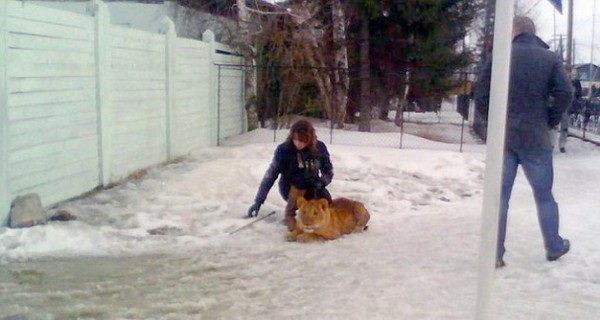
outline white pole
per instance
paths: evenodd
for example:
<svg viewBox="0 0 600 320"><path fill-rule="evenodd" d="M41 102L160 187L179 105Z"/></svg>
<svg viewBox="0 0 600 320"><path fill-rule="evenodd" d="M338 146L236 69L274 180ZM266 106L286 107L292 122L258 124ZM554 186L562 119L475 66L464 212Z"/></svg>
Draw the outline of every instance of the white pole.
<svg viewBox="0 0 600 320"><path fill-rule="evenodd" d="M572 50L572 46L573 36L572 32L573 26L573 8L574 0L569 0L568 10L567 29L567 43L566 54L567 52L566 61L566 65L569 70L570 70L573 65ZM553 11L556 12L556 10Z"/></svg>
<svg viewBox="0 0 600 320"><path fill-rule="evenodd" d="M486 162L481 231L479 268L476 309L476 319L483 320L488 318L493 290L493 279L495 267L496 249L499 217L500 197L504 151L504 143L510 69L513 9L513 0L496 1L494 31L492 70L491 77L487 148L486 149Z"/></svg>

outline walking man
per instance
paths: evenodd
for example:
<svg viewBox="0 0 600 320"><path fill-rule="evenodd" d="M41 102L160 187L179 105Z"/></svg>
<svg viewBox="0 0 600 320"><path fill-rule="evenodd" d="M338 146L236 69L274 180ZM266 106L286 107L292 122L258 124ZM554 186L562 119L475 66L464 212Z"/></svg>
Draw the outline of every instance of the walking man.
<svg viewBox="0 0 600 320"><path fill-rule="evenodd" d="M513 19L513 31L512 54L504 157L496 263L497 268L504 266L505 243L508 206L518 166L521 166L533 191L540 225L543 237L547 261L553 261L558 259L570 250L570 242L559 235L559 209L552 192L553 180L553 155L552 150L554 141L551 141L550 129L558 125L564 112L571 103L573 96L573 88L559 56L548 50L549 46L535 35L535 26L532 20L526 17L518 16ZM489 95L491 72L491 59L482 69L476 88L476 104L478 109L486 113L489 100ZM550 96L554 97L551 103Z"/></svg>

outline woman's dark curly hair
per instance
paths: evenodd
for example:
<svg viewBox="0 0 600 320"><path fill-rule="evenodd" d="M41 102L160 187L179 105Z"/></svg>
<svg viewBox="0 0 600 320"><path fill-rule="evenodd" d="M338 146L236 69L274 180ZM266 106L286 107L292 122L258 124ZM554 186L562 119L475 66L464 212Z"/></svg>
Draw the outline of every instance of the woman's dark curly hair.
<svg viewBox="0 0 600 320"><path fill-rule="evenodd" d="M290 129L290 132L286 140L288 144L293 145L293 141L294 137L299 140L307 143L307 146L313 155L318 155L317 142L317 138L315 130L311 122L304 119L300 119L295 122Z"/></svg>

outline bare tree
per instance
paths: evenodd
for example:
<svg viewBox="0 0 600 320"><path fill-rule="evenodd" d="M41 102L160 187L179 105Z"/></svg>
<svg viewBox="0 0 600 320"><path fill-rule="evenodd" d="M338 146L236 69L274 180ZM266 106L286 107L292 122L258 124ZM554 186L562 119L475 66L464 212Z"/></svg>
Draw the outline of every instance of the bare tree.
<svg viewBox="0 0 600 320"><path fill-rule="evenodd" d="M344 11L340 0L325 1L299 0L287 3L287 15L266 19L261 24L266 31L255 39L259 50L260 64L265 65L268 70L261 72L261 83L274 84L276 91L283 95L273 100L273 92L269 93L271 97L260 96L261 107L272 108L273 102L277 103L279 115L302 112L313 114L323 113L339 128L343 127L349 83L348 66L348 57L346 45L346 23ZM275 75L277 79L266 80ZM307 89L313 93L307 95ZM285 66L279 69L276 65Z"/></svg>
<svg viewBox="0 0 600 320"><path fill-rule="evenodd" d="M257 99L256 94L257 88L253 48L250 33L249 23L251 19L250 13L246 5L245 0L237 0L238 16L238 24L240 35L241 49L244 59L244 63L247 67L245 74L245 87L246 107L248 118L248 128L251 129L258 127L258 116L256 103Z"/></svg>
<svg viewBox="0 0 600 320"><path fill-rule="evenodd" d="M337 128L343 128L343 121L346 116L346 107L348 98L349 86L348 60L346 28L346 19L341 0L331 0L331 10L333 47L335 51L334 62L334 91L333 114L337 122Z"/></svg>
<svg viewBox="0 0 600 320"><path fill-rule="evenodd" d="M369 52L370 48L369 25L369 15L367 10L361 10L361 22L359 39L360 37L360 112L359 131L367 132L370 131L370 122L371 118L370 107L370 61Z"/></svg>

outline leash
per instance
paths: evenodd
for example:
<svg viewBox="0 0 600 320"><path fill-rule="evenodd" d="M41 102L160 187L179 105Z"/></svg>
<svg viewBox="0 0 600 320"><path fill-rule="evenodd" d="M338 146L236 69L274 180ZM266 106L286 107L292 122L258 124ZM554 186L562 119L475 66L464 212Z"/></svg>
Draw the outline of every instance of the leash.
<svg viewBox="0 0 600 320"><path fill-rule="evenodd" d="M268 214L249 223L248 223L229 233L231 235L252 225L276 213L277 212L273 211Z"/></svg>

